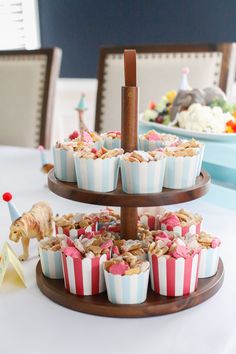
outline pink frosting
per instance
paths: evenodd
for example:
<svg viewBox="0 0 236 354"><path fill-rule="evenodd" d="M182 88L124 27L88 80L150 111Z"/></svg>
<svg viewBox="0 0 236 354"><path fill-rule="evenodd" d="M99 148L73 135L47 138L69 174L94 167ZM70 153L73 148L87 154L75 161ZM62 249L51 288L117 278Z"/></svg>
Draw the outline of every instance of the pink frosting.
<svg viewBox="0 0 236 354"><path fill-rule="evenodd" d="M211 246L211 248L215 248L221 245L219 244L221 243L219 239L218 238L214 238L212 241Z"/></svg>
<svg viewBox="0 0 236 354"><path fill-rule="evenodd" d="M160 135L157 133L151 133L146 136L147 140L152 141L156 141L160 140Z"/></svg>
<svg viewBox="0 0 236 354"><path fill-rule="evenodd" d="M69 256L73 258L77 258L81 259L83 258L81 254L77 248L73 247L66 247L63 251L66 256Z"/></svg>
<svg viewBox="0 0 236 354"><path fill-rule="evenodd" d="M112 251L112 253L116 255L120 255L119 249L118 246L113 246Z"/></svg>
<svg viewBox="0 0 236 354"><path fill-rule="evenodd" d="M83 134L83 141L89 143L93 142L93 140L89 133L85 131Z"/></svg>
<svg viewBox="0 0 236 354"><path fill-rule="evenodd" d="M189 251L187 247L186 246L178 245L177 245L176 249L173 251L172 256L175 258L187 258L188 254L189 256Z"/></svg>
<svg viewBox="0 0 236 354"><path fill-rule="evenodd" d="M109 269L110 270L108 271L114 275L124 275L126 270L130 269L129 268L128 264L126 263L115 263L117 264L112 264Z"/></svg>
<svg viewBox="0 0 236 354"><path fill-rule="evenodd" d="M181 224L178 217L174 214L170 214L166 216L163 216L160 220L161 224L165 224L168 231L172 231L174 227L178 226L182 225Z"/></svg>
<svg viewBox="0 0 236 354"><path fill-rule="evenodd" d="M102 250L108 249L108 248L112 247L113 243L112 240L108 240L102 244L100 245L102 246L100 246Z"/></svg>

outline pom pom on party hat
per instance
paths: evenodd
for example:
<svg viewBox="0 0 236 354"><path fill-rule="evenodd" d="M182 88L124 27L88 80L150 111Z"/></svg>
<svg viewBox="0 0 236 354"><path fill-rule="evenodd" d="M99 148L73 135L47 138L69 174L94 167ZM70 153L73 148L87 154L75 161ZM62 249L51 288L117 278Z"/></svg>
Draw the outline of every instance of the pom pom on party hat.
<svg viewBox="0 0 236 354"><path fill-rule="evenodd" d="M17 219L21 217L21 215L17 209L14 204L11 200L12 200L12 197L11 193L7 192L2 195L3 200L7 202L8 204L9 211L12 222L13 222Z"/></svg>
<svg viewBox="0 0 236 354"><path fill-rule="evenodd" d="M182 74L180 86L180 90L185 90L185 91L190 89L190 86L188 81L188 77L189 71L190 71L188 67L184 67L183 69L182 67Z"/></svg>

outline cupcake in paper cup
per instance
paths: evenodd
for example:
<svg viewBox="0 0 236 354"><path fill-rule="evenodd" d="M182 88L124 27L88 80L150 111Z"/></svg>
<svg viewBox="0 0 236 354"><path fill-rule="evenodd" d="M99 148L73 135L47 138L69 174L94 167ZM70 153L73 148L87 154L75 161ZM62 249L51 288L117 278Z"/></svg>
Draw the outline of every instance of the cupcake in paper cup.
<svg viewBox="0 0 236 354"><path fill-rule="evenodd" d="M97 294L105 291L105 285L103 267L103 263L110 258L111 249L113 243L111 239L105 240L101 237L93 237L93 235L89 235L88 239L86 236L75 240L68 239L66 243L63 244L62 255L63 272L65 288L72 294L84 296Z"/></svg>
<svg viewBox="0 0 236 354"><path fill-rule="evenodd" d="M109 150L117 148L121 148L121 132L119 131L112 131L105 133L100 136L103 138L104 143L104 147Z"/></svg>
<svg viewBox="0 0 236 354"><path fill-rule="evenodd" d="M201 253L199 271L199 275L198 273L199 278L207 278L215 275L217 271L218 267L219 259L220 242L219 238L213 236L205 232L201 232L197 237L198 243L200 244L201 248Z"/></svg>
<svg viewBox="0 0 236 354"><path fill-rule="evenodd" d="M45 238L39 242L39 252L42 270L43 274L47 277L51 279L63 279L63 274L61 258L61 247L60 242L65 239L65 236L61 236Z"/></svg>
<svg viewBox="0 0 236 354"><path fill-rule="evenodd" d="M56 234L63 234L69 237L75 238L87 232L96 231L97 229L97 223L93 216L93 215L82 213L81 214L77 213L77 214L70 213L61 216L57 215L54 219L55 224Z"/></svg>
<svg viewBox="0 0 236 354"><path fill-rule="evenodd" d="M66 141L62 143L58 142L56 144L54 148L53 148L54 170L55 176L60 180L66 182L76 182L76 176L74 164L74 156L73 158L74 152L84 148L89 145L85 142L74 140L70 141Z"/></svg>
<svg viewBox="0 0 236 354"><path fill-rule="evenodd" d="M182 140L178 146L180 148L188 149L189 148L197 149L199 152L199 161L197 171L197 176L200 175L202 164L205 149L205 145L194 139L190 139L192 140Z"/></svg>
<svg viewBox="0 0 236 354"><path fill-rule="evenodd" d="M178 145L180 140L177 136L170 134L161 134L154 130L150 130L152 131L148 131L146 134L140 135L139 136L139 149L145 151L150 151L154 150L158 148L161 148L169 146L176 146Z"/></svg>
<svg viewBox="0 0 236 354"><path fill-rule="evenodd" d="M114 258L104 263L104 272L107 292L108 298L111 303L118 304L137 304L142 303L146 300L149 277L149 262L139 260L128 252L122 256Z"/></svg>
<svg viewBox="0 0 236 354"><path fill-rule="evenodd" d="M199 151L196 149L187 148L189 149L173 148L166 148L164 152L166 156L166 164L164 180L164 187L171 189L182 189L191 187L195 185L198 171L199 167Z"/></svg>
<svg viewBox="0 0 236 354"><path fill-rule="evenodd" d="M162 191L164 175L165 171L166 159L164 154L158 151L147 152L141 151L135 151L131 153L127 153L122 156L120 161L122 182L122 188L125 193L137 194L148 193L157 193Z"/></svg>
<svg viewBox="0 0 236 354"><path fill-rule="evenodd" d="M187 233L196 234L200 233L202 225L202 218L199 214L194 214L183 209L181 209L175 212L167 212L162 216L161 216L159 220L160 222L160 226L161 230L166 231L172 231L179 235L179 236L183 236L187 234Z"/></svg>
<svg viewBox="0 0 236 354"><path fill-rule="evenodd" d="M119 167L120 157L123 153L123 149L118 149L108 150L103 147L98 150L95 148L88 148L77 152L74 156L75 167L78 187L87 190L99 192L109 192L115 190L117 186Z"/></svg>
<svg viewBox="0 0 236 354"><path fill-rule="evenodd" d="M174 297L179 296L187 295L193 292L197 289L198 279L199 260L200 248L197 241L193 244L191 244L192 247L186 245L185 241L177 237L171 237L168 233L165 238L163 236L150 244L148 254L150 265L151 286L153 291L161 295Z"/></svg>

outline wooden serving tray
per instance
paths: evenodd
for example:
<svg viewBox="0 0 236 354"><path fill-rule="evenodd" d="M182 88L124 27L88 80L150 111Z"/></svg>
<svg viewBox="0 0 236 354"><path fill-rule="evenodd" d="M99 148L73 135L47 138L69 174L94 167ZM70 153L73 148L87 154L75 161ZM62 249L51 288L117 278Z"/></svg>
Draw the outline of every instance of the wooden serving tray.
<svg viewBox="0 0 236 354"><path fill-rule="evenodd" d="M156 316L173 313L195 306L205 301L214 295L222 286L224 277L224 268L221 258L216 275L212 277L204 279L199 279L198 288L195 292L187 296L175 297L167 297L158 295L149 288L147 299L143 304L129 305L120 305L109 303L106 292L98 295L90 296L77 296L69 293L64 287L64 280L55 280L45 277L42 272L40 261L38 263L36 269L36 277L38 286L42 293L57 304L75 311L96 315L109 317L132 318Z"/></svg>
<svg viewBox="0 0 236 354"><path fill-rule="evenodd" d="M91 204L112 206L131 207L142 207L168 205L190 201L199 198L208 192L210 185L210 176L206 171L202 170L200 175L196 180L196 184L190 188L184 189L169 189L163 188L163 191L159 193L149 194L127 194L122 191L121 182L118 182L118 186L116 190L108 193L94 192L78 188L76 183L64 182L57 179L54 174L54 168L48 173L48 185L50 190L56 194L64 198L85 203Z"/></svg>

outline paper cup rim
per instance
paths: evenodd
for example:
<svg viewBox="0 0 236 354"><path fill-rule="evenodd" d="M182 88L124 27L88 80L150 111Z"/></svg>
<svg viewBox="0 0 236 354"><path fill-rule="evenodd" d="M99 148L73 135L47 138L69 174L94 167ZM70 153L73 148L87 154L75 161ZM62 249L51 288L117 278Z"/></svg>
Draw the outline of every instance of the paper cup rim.
<svg viewBox="0 0 236 354"><path fill-rule="evenodd" d="M168 258L164 257L166 256L164 255L158 257L156 254L152 254L149 252L147 252L148 256L153 257L151 256L156 256L158 259L165 258L167 261L171 259L175 261L178 261L180 259L184 259L186 261L188 259L192 258L192 260L195 256L199 256L201 252L201 249L199 249L199 251L192 255L190 255L185 258L183 257L175 258L171 256Z"/></svg>
<svg viewBox="0 0 236 354"><path fill-rule="evenodd" d="M107 271L104 267L106 265L103 265L104 273L105 273L109 276L115 277L117 278L119 277L123 279L123 278L127 278L127 277L129 278L135 276L137 277L150 271L150 263L149 261L145 261L149 263L148 268L143 272L141 272L138 274L125 275L113 274Z"/></svg>

